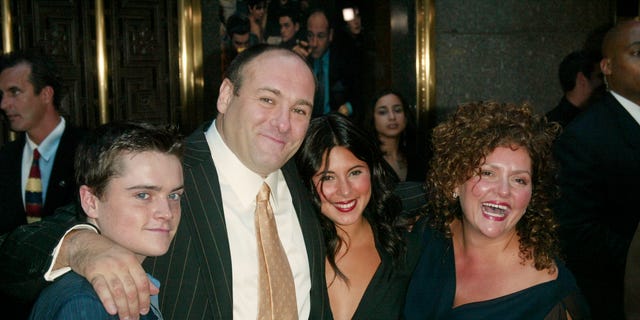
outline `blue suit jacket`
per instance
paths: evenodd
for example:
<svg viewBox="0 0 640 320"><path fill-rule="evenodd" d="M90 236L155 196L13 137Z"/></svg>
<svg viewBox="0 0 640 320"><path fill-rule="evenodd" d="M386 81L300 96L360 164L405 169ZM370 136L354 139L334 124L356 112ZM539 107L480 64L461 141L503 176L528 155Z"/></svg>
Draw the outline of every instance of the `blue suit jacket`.
<svg viewBox="0 0 640 320"><path fill-rule="evenodd" d="M106 311L90 283L83 277L73 272L69 272L57 280L43 291L39 297L35 305L29 318L31 320L63 320L84 319L88 320L109 319L118 320L118 316L109 315ZM152 311L146 315L139 318L142 320L157 320L158 318Z"/></svg>

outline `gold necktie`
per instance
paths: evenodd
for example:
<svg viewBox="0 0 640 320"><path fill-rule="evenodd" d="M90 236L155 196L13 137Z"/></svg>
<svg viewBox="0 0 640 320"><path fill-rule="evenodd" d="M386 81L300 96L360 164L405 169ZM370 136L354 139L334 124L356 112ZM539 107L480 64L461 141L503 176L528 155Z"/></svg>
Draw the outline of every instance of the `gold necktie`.
<svg viewBox="0 0 640 320"><path fill-rule="evenodd" d="M258 319L298 319L295 289L292 272L286 255L279 238L273 211L269 203L270 187L264 182L256 198L256 206L255 223L257 239L259 266L259 300Z"/></svg>

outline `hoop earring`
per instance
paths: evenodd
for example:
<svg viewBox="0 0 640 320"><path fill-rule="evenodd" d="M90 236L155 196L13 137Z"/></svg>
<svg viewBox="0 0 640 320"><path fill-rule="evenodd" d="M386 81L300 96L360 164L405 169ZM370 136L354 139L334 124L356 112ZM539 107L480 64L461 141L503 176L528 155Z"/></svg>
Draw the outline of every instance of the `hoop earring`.
<svg viewBox="0 0 640 320"><path fill-rule="evenodd" d="M454 191L452 195L454 199L457 199L458 198L458 194L455 192Z"/></svg>

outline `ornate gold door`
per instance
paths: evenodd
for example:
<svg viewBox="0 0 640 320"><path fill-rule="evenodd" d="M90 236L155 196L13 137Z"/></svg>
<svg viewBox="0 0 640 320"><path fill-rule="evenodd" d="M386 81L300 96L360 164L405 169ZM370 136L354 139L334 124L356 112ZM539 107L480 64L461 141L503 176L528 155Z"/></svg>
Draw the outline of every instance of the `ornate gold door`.
<svg viewBox="0 0 640 320"><path fill-rule="evenodd" d="M144 1L84 1L76 0L54 1L21 0L15 1L3 0L3 52L39 47L54 58L60 69L68 94L61 107L66 117L74 124L91 128L101 123L114 120L142 120L157 123L173 123L181 126L184 131L189 131L203 119L194 118L198 94L197 82L201 77L198 58L198 26L192 22L199 19L193 12L200 13L199 1L182 0L177 2L170 0Z"/></svg>

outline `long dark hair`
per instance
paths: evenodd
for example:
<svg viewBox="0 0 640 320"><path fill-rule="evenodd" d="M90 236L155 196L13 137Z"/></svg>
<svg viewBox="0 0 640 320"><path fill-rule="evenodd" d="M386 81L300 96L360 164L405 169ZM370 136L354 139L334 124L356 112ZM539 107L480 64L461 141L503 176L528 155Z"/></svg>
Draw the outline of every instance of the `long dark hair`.
<svg viewBox="0 0 640 320"><path fill-rule="evenodd" d="M341 114L333 113L312 120L303 143L296 158L299 171L305 183L311 192L321 224L327 249L327 256L329 263L340 278L347 280L337 267L335 257L342 244L332 221L324 216L320 211L321 203L320 196L316 190L312 178L317 172L327 170L329 153L335 147L339 146L347 149L368 165L371 173L371 198L363 213L364 218L368 221L371 226L377 241L382 247L384 251L393 257L395 263L404 255L405 247L401 233L406 224L401 215L402 206L400 199L392 192L395 185L395 175L384 159L377 144L362 130ZM325 167L321 167L324 159Z"/></svg>
<svg viewBox="0 0 640 320"><path fill-rule="evenodd" d="M426 176L427 166L427 160L429 156L425 141L419 140L426 140L426 136L423 131L418 130L415 118L415 110L411 108L403 96L398 92L392 89L384 89L377 92L366 109L362 123L365 130L374 139L381 145L375 123L375 107L378 100L383 97L390 94L394 95L400 100L405 116L406 126L400 137L398 146L399 152L405 156L409 169L407 173L407 180L424 181Z"/></svg>
<svg viewBox="0 0 640 320"><path fill-rule="evenodd" d="M390 94L394 95L399 99L402 106L406 121L406 126L404 132L401 134L399 146L401 152L405 155L413 150L410 149L415 146L416 125L413 112L410 108L403 96L399 93L391 89L383 89L375 94L368 107L365 112L365 115L363 123L366 131L370 133L378 139L378 134L375 128L375 107L378 100L383 97Z"/></svg>

